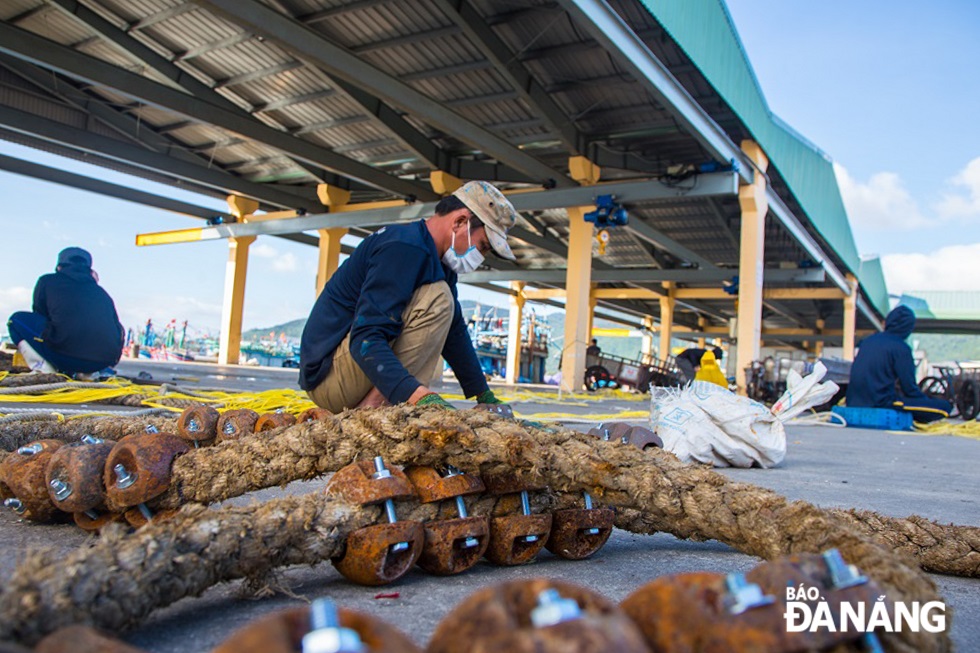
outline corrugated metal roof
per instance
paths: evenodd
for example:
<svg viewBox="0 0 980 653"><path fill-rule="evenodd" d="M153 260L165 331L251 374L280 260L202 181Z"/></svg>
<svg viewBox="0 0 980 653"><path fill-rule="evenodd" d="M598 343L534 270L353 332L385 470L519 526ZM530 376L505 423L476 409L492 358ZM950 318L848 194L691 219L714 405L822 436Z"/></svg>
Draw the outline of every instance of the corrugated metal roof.
<svg viewBox="0 0 980 653"><path fill-rule="evenodd" d="M970 291L906 291L900 298L898 303L906 305L913 309L917 317L926 318L962 320L980 320L980 292Z"/></svg>

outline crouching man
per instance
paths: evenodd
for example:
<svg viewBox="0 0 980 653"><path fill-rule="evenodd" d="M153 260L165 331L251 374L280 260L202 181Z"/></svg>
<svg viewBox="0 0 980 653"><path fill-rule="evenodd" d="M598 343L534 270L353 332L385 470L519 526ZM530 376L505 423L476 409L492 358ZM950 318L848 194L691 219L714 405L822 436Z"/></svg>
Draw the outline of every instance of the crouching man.
<svg viewBox="0 0 980 653"><path fill-rule="evenodd" d="M517 212L503 194L490 183L476 181L467 183L437 204L434 217L409 224L385 226L364 240L329 280L313 307L301 339L299 384L316 404L333 412L360 407L374 407L405 402L420 405L434 404L449 408L453 407L426 386L441 355L452 368L467 397L476 397L479 403L500 403L489 389L466 328L457 296L457 276L474 271L491 251L504 259L515 260L507 241L507 232L516 222Z"/></svg>

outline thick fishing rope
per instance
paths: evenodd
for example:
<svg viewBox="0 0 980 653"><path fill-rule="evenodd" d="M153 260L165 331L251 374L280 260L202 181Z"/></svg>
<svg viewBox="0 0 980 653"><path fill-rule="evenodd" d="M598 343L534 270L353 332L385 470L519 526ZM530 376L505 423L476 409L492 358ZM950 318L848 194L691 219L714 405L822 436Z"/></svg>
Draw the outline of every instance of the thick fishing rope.
<svg viewBox="0 0 980 653"><path fill-rule="evenodd" d="M347 412L326 422L312 422L241 440L244 456L235 456L233 447L220 445L203 458L204 449L190 452L175 461L175 483L184 498L194 499L212 486L232 496L248 489L248 482L272 486L293 477L308 478L366 456L382 455L389 464L454 465L467 471L484 474L511 472L529 480L541 481L557 492L591 491L602 503L620 508L615 525L635 533L669 532L680 538L721 541L742 552L768 559L787 554L839 549L847 561L877 581L894 601L939 600L934 585L908 558L876 543L839 515L803 502L791 502L769 490L731 481L708 469L684 464L666 452L644 453L631 446L610 445L573 430L531 428L486 412L396 407ZM261 573L272 566L305 563L337 554L347 534L364 523L365 512L319 495L275 500L259 506L209 511L197 506L184 507L173 524L161 523L127 537L110 537L59 562L33 555L15 573L0 594L0 632L31 641L54 626L77 620L112 629L131 625L153 609L221 581ZM889 651L945 651L950 647L947 635L905 632L886 635ZM177 471L199 467L198 483ZM255 464L263 442L266 461Z"/></svg>

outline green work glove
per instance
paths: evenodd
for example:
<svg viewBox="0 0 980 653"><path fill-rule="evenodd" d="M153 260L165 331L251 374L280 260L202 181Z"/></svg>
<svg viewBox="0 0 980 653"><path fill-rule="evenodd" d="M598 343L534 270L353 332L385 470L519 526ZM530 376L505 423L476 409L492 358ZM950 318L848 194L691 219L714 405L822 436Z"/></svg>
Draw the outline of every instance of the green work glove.
<svg viewBox="0 0 980 653"><path fill-rule="evenodd" d="M416 406L435 406L443 409L452 410L457 410L454 406L448 402L438 394L433 392L423 396L422 398L417 401Z"/></svg>
<svg viewBox="0 0 980 653"><path fill-rule="evenodd" d="M500 404L504 403L495 396L492 390L488 389L483 392L479 394L476 398L478 404Z"/></svg>

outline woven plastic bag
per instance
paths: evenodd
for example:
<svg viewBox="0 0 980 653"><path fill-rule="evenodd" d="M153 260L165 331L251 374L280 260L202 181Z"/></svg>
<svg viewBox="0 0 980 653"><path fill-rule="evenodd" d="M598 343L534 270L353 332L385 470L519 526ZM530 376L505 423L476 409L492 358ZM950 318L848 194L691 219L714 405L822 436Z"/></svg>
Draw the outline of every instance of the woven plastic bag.
<svg viewBox="0 0 980 653"><path fill-rule="evenodd" d="M683 389L670 391L656 388L652 395L651 415L654 429L663 440L665 449L672 452L685 462L698 462L710 464L716 467L773 467L783 461L786 451L786 438L783 424L765 405L733 393L715 384L695 381Z"/></svg>

